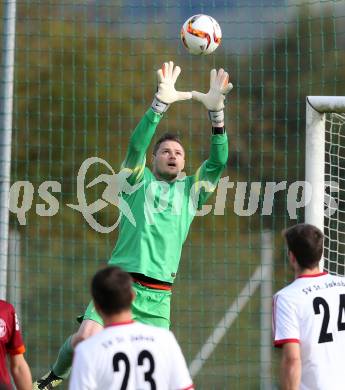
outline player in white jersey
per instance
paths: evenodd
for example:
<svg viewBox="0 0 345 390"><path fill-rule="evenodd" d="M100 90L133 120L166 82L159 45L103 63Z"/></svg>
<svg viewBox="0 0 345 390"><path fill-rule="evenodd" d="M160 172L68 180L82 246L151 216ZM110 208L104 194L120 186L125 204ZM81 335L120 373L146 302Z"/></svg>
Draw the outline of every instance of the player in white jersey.
<svg viewBox="0 0 345 390"><path fill-rule="evenodd" d="M320 272L319 264L323 251L323 233L314 226L306 224L298 224L286 230L284 234L288 248L289 261L295 273L296 278L292 283L275 294L273 301L273 329L274 345L282 348L281 375L281 390L345 390L344 372L345 330L345 278L331 275L325 272Z"/></svg>
<svg viewBox="0 0 345 390"><path fill-rule="evenodd" d="M105 327L102 331L82 342L76 347L73 361L71 378L69 386L69 390L136 390L140 389L163 390L188 390L194 388L186 363L180 348L173 334L168 330L135 322L132 320L131 309L131 302L134 297L131 276L117 267L108 267L97 272L91 282L91 291L95 307L104 321Z"/></svg>

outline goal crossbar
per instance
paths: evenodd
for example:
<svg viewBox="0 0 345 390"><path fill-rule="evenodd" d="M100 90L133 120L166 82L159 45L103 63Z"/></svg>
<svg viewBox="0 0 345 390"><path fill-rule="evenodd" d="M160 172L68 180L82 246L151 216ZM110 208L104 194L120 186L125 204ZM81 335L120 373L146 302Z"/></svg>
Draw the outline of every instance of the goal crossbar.
<svg viewBox="0 0 345 390"><path fill-rule="evenodd" d="M322 114L325 113L345 113L345 96L307 96L307 105L311 106L314 110Z"/></svg>

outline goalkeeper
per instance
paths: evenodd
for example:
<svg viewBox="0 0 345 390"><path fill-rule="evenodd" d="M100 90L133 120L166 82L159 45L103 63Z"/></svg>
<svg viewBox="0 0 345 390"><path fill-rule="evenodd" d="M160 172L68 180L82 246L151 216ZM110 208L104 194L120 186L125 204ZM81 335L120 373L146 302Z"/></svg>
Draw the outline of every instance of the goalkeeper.
<svg viewBox="0 0 345 390"><path fill-rule="evenodd" d="M131 136L127 153L121 168L132 173L127 180L132 185L138 185L138 189L132 194L123 193L122 197L128 204L135 218L136 226L124 216L121 221L118 239L108 264L121 267L132 275L136 297L132 305L133 318L140 322L169 329L170 321L170 310L171 290L178 268L183 244L196 211L214 190L226 165L228 157L228 141L224 126L224 104L225 96L232 88L228 74L223 69L210 71L210 90L206 94L195 91L191 92L180 92L175 90L175 83L181 71L179 67L170 62L163 64L162 69L158 70L158 90L149 109L139 123ZM156 129L165 112L173 102L194 98L207 108L212 127L210 155L191 177L180 175L185 166L185 151L177 135L166 134L158 140L153 149L152 164L152 171L146 167L146 153ZM72 361L74 347L81 341L101 330L104 324L91 303L86 310L79 330L67 339L60 349L57 360L48 373L34 384L34 389L50 389L57 386L68 376ZM164 209L152 208L165 196L166 202ZM154 188L159 190L154 194Z"/></svg>

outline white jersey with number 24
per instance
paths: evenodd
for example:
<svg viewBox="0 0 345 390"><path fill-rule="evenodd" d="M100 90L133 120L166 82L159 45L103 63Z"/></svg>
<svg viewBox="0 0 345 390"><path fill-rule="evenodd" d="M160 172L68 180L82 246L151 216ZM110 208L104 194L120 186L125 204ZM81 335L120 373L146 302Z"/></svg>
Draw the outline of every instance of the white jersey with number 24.
<svg viewBox="0 0 345 390"><path fill-rule="evenodd" d="M295 342L300 344L302 364L302 374L300 390L345 390L345 384L344 376L345 364L345 278L335 276L324 273L313 275L302 275L289 285L275 294L273 301L273 329L274 345L278 347L290 342Z"/></svg>
<svg viewBox="0 0 345 390"><path fill-rule="evenodd" d="M168 330L131 321L126 323L118 323L107 327L100 332L81 343L76 348L72 368L72 373L69 386L70 390L154 390L188 390L194 388L186 363L180 348L173 334Z"/></svg>

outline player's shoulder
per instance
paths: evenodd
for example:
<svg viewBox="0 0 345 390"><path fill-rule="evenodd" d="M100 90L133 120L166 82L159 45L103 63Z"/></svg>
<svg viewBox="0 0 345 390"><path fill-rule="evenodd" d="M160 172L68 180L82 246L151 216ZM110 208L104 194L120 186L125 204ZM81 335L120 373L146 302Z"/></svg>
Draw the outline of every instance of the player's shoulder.
<svg viewBox="0 0 345 390"><path fill-rule="evenodd" d="M15 312L15 309L13 305L9 302L4 300L0 300L0 310L3 311L11 312Z"/></svg>
<svg viewBox="0 0 345 390"><path fill-rule="evenodd" d="M344 294L345 292L345 277L341 276L328 274L328 276L325 280L322 287L325 291L329 290L329 294L338 294L340 293Z"/></svg>
<svg viewBox="0 0 345 390"><path fill-rule="evenodd" d="M332 274L326 274L328 275L327 282L331 282L336 285L341 287L345 287L345 277L343 276L336 275Z"/></svg>
<svg viewBox="0 0 345 390"><path fill-rule="evenodd" d="M281 289L273 296L276 301L279 297L280 298L290 301L296 300L300 302L302 297L309 296L314 296L315 293L320 293L320 291L325 291L330 289L330 287L340 287L345 289L345 278L340 276L332 275L326 272L310 275L302 275L286 286Z"/></svg>
<svg viewBox="0 0 345 390"><path fill-rule="evenodd" d="M286 306L290 308L294 307L300 303L304 302L303 295L304 295L303 288L303 283L301 284L297 279L292 282L286 286L282 288L275 293L273 297L273 303L275 307L284 307Z"/></svg>
<svg viewBox="0 0 345 390"><path fill-rule="evenodd" d="M97 350L101 344L103 346L103 342L107 339L109 339L109 328L105 328L101 330L103 331L98 332L77 344L76 348L75 346L75 351L84 351L82 350L88 351L89 354L91 352L89 351Z"/></svg>
<svg viewBox="0 0 345 390"><path fill-rule="evenodd" d="M291 295L295 295L297 290L299 289L299 282L297 282L297 279L296 279L276 292L274 296L275 298L289 296Z"/></svg>
<svg viewBox="0 0 345 390"><path fill-rule="evenodd" d="M151 325L138 322L134 321L133 324L133 329L139 329L145 332L152 333L160 334L165 335L173 333L169 330L164 328Z"/></svg>
<svg viewBox="0 0 345 390"><path fill-rule="evenodd" d="M14 306L10 303L4 300L0 300L0 319L2 323L4 320L11 329L15 323L17 328L19 329L18 322Z"/></svg>
<svg viewBox="0 0 345 390"><path fill-rule="evenodd" d="M158 340L171 340L175 338L173 334L170 330L163 328L146 324L143 324L138 322L134 322L132 329L133 330L140 332L140 333L157 341Z"/></svg>

